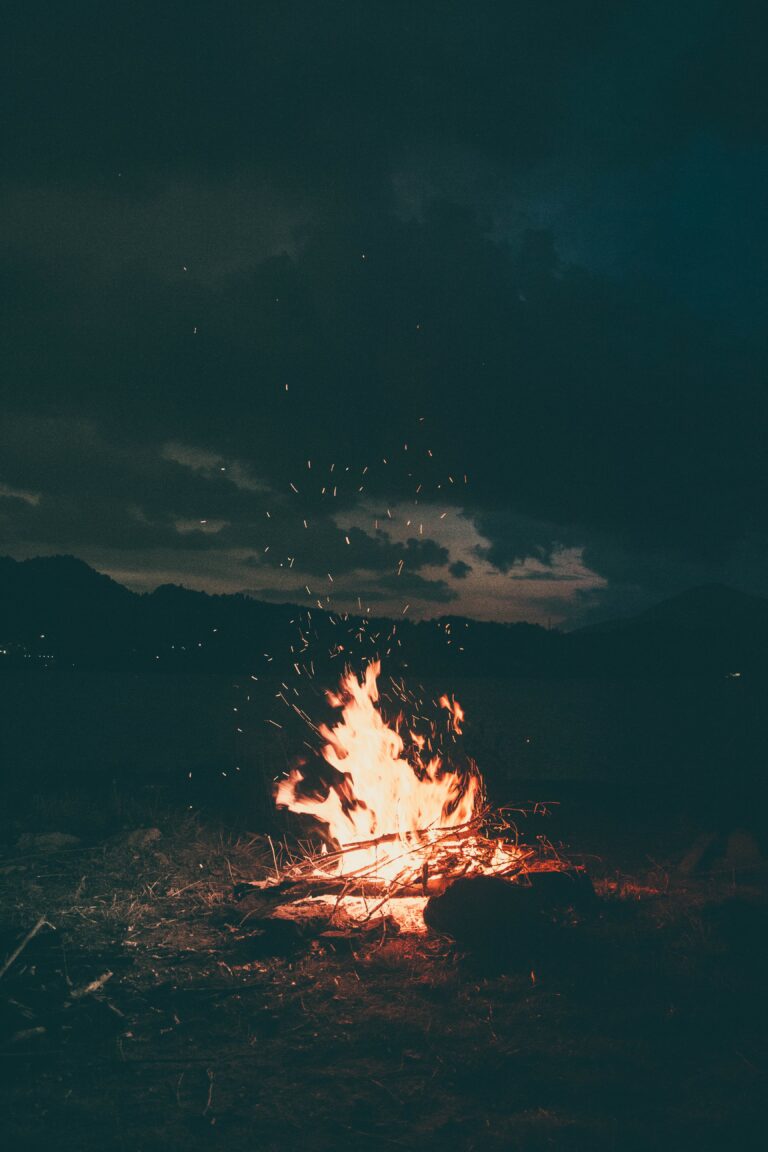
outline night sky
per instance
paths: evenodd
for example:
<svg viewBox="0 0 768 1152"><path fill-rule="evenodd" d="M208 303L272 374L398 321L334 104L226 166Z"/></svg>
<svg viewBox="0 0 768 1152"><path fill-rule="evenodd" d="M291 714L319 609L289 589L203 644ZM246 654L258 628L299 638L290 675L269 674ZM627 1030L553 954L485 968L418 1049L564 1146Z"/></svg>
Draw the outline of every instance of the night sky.
<svg viewBox="0 0 768 1152"><path fill-rule="evenodd" d="M3 41L4 174L0 199L2 378L0 409L0 551L18 557L69 552L140 591L163 583L413 617L449 614L572 625L629 611L695 585L716 581L768 594L767 312L768 292L768 63L765 4L746 0L550 0L504 4L431 0L94 4L26 1L6 16Z"/></svg>

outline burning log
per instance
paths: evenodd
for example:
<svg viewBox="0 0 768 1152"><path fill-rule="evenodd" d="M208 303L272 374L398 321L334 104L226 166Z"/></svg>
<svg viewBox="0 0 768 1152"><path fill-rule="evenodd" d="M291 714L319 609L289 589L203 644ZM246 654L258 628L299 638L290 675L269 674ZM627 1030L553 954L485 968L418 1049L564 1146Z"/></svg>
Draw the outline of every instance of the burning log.
<svg viewBox="0 0 768 1152"><path fill-rule="evenodd" d="M466 875L515 875L536 861L536 850L484 834L481 816L462 828L420 832L404 836L392 833L373 840L345 845L332 852L310 853L279 868L275 878L238 885L235 892L237 899L256 891L265 896L278 895L311 887L314 893L361 892L412 895L441 891L450 880ZM375 863L379 852L385 855L388 865L383 876ZM361 852L366 854L366 863L356 868L345 862L352 857L356 864Z"/></svg>
<svg viewBox="0 0 768 1152"><path fill-rule="evenodd" d="M489 835L477 820L463 829L453 829L427 840L417 837L401 846L404 858L400 872L389 879L380 877L373 868L351 873L343 867L338 871L338 857L358 850L355 844L331 854L307 854L298 860L292 859L270 879L236 885L234 898L244 903L247 915L256 913L255 926L275 916L316 921L325 914L325 926L352 919L359 926L390 917L405 931L423 932L430 921L422 916L423 908L460 881L493 879L507 886L515 879L518 887L535 884L541 899L545 890L557 898L557 876L571 877L560 895L561 904L572 903L583 890L575 872L564 872L565 864L553 851L525 846ZM386 836L387 846L394 839Z"/></svg>

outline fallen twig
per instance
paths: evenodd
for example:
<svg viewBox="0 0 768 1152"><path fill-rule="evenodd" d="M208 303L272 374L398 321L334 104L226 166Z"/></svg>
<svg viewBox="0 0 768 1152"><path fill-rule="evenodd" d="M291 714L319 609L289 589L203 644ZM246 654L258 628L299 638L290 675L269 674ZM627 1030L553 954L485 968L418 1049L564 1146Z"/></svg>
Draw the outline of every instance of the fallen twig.
<svg viewBox="0 0 768 1152"><path fill-rule="evenodd" d="M43 927L47 926L55 931L55 927L49 923L43 914L25 936L15 950L13 951L0 969L0 980L4 976L25 948Z"/></svg>
<svg viewBox="0 0 768 1152"><path fill-rule="evenodd" d="M107 982L111 979L113 975L112 971L108 970L101 975L84 986L72 990L70 994L71 1000L76 1000L92 994L101 990Z"/></svg>
<svg viewBox="0 0 768 1152"><path fill-rule="evenodd" d="M207 1072L209 1082L207 1099L205 1107L202 1113L204 1117L208 1114L211 1108L213 1098L215 1074L213 1070L209 1068Z"/></svg>

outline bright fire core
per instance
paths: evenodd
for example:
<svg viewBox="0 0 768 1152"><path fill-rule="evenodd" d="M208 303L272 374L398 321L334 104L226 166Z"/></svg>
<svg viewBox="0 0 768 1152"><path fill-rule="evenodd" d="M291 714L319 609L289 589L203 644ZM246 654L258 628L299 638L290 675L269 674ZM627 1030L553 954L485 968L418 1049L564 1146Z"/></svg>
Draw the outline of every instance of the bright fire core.
<svg viewBox="0 0 768 1152"><path fill-rule="evenodd" d="M390 727L380 713L377 680L380 664L369 664L361 681L351 672L343 677L339 694L327 693L329 702L342 713L335 726L321 725L317 730L325 742L321 754L333 771L331 785L324 794L310 793L303 770L297 767L276 788L275 797L277 805L314 817L326 826L329 839L344 849L333 860L334 871L347 875L368 875L378 880L392 881L423 866L424 851L441 843L452 829L464 828L476 816L482 797L482 780L473 765L464 772L455 771L433 747L435 730L430 738L405 727L402 717ZM463 714L460 705L444 696L439 703L448 711L449 730L460 733ZM407 732L407 746L400 730Z"/></svg>

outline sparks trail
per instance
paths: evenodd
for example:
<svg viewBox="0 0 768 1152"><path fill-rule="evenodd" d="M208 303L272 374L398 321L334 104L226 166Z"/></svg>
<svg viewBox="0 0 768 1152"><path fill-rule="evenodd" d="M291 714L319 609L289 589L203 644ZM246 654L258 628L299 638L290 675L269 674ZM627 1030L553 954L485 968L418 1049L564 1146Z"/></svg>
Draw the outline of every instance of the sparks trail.
<svg viewBox="0 0 768 1152"><path fill-rule="evenodd" d="M329 506L324 498L332 492L329 481L333 479L332 496L334 500L339 497L341 506L351 501L350 507L354 507L360 494L370 490L370 481L379 486L395 465L395 478L400 488L409 489L409 495L403 494L405 500L411 500L415 507L430 492L437 496L442 489L455 483L454 476L449 472L435 474L437 460L433 447L426 444L423 437L425 417L418 417L418 435L416 444L409 437L396 449L379 456L372 463L337 465L337 461L331 462L324 480L324 465L313 457L306 458L306 484L297 476L288 479L284 497L279 500L281 510L291 523L301 521L301 529L305 531L312 527L312 518L320 505ZM291 569L297 559L296 555L280 557L280 549L273 549L271 541L260 549L263 558L270 554L270 561L279 567ZM304 594L321 609L331 610L334 604L329 593L321 597L305 583ZM354 548L356 543L351 534L352 524L343 525L336 514L331 517L344 536L345 545ZM425 522L405 519L406 528L418 526L418 538L424 538ZM406 476L396 476L398 458L410 469ZM427 468L432 478L418 475L418 467ZM375 532L379 532L379 517L376 513L372 518ZM333 572L327 572L326 577L331 586L336 583ZM406 562L401 559L397 566L397 574L401 575ZM448 515L448 510L438 512L440 522ZM387 507L386 515L389 520L393 519L391 508ZM407 614L411 604L405 604L401 614ZM296 565L301 570L301 557ZM341 591L346 597L353 593ZM308 498L311 504L304 506Z"/></svg>
<svg viewBox="0 0 768 1152"><path fill-rule="evenodd" d="M333 498L353 499L365 489L359 481L376 482L397 470L398 459L408 468L405 487L410 487L414 508L427 494L427 488L437 495L445 485L455 485L454 475L434 472L438 464L434 448L423 440L425 416L418 418L418 434L401 441L402 445L359 467L334 461L325 465L312 454L305 458L305 482L298 474L288 481L287 492L279 501L280 511L292 520L297 513L301 520L300 539L311 526L317 506L310 501L318 489L322 500L332 490ZM323 664L341 657L348 661L357 647L362 662L400 655L403 646L394 621L388 631L370 631L371 611L357 596L360 618L354 621L347 612L335 612L331 594L338 586L331 570L324 573L331 590L319 596L312 579L304 584L303 592L323 614L329 625L345 631L346 639L329 642L312 623L311 611L307 608L305 618L297 622L300 644L298 652L290 645L290 669L305 689L310 686L316 670L310 652L315 651ZM281 560L268 542L261 555L282 568L302 570L301 558L294 554ZM345 527L333 516L347 546L354 553L357 541L352 528L359 533L363 530L351 523ZM414 520L406 514L405 527L414 530L418 523L418 538L424 538L424 520ZM395 574L401 577L407 566L407 557L399 556ZM274 698L300 714L304 713L278 692ZM449 624L445 629L446 648L452 644ZM401 616L407 617L411 604L402 603ZM386 507L386 517L391 523L394 519L391 507ZM379 516L374 516L374 531L379 532ZM419 474L420 467L431 474L431 479ZM441 522L448 514L447 509L438 514ZM275 524L269 510L266 519ZM463 478L465 486L469 480L465 472ZM283 725L272 719L275 728ZM305 654L305 660L293 658ZM427 746L431 751L433 744L428 740ZM310 505L303 506L309 497Z"/></svg>

